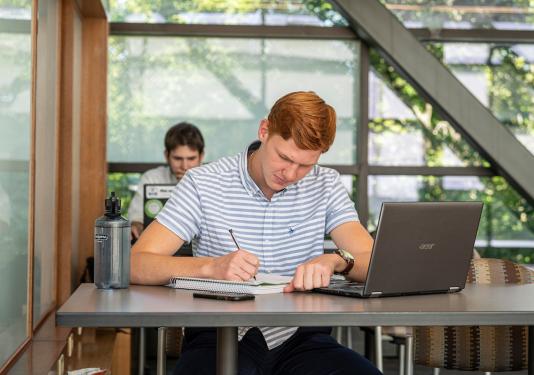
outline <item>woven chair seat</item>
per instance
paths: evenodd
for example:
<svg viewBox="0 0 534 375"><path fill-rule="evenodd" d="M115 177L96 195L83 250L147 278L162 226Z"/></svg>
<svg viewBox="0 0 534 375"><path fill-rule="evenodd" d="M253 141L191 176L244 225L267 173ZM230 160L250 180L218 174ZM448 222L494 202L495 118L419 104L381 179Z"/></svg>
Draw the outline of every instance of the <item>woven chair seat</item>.
<svg viewBox="0 0 534 375"><path fill-rule="evenodd" d="M455 326L439 327L414 327L415 349L415 363L429 367L469 371L483 371L487 372L508 371L519 371L527 368L528 328L524 326ZM525 284L534 282L534 272L523 266L506 260L481 258L472 260L467 279L467 283L484 284Z"/></svg>

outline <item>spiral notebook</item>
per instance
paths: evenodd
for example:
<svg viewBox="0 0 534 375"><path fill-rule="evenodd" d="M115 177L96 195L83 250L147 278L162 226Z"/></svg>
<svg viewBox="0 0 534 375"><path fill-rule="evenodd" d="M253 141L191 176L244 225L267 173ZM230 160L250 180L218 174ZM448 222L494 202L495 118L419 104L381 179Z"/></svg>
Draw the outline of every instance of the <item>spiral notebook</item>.
<svg viewBox="0 0 534 375"><path fill-rule="evenodd" d="M258 273L255 278L248 281L235 281L185 277L175 277L171 278L170 282L167 286L172 288L194 290L204 291L223 292L245 293L252 294L264 294L281 293L287 284L291 281L292 277L286 276Z"/></svg>

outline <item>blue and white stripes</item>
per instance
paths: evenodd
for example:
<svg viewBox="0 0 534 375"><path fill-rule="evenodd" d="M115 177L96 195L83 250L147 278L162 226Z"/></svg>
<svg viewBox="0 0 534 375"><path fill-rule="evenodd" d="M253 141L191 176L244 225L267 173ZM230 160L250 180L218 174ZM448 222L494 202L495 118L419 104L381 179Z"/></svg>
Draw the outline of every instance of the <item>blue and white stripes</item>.
<svg viewBox="0 0 534 375"><path fill-rule="evenodd" d="M340 180L338 172L317 165L300 181L273 195L269 202L248 174L247 165L247 153L260 145L256 142L243 152L235 156L223 158L215 162L189 170L174 190L171 197L156 220L186 241L194 240L193 253L197 256L223 256L236 249L228 230L233 230L240 247L256 255L260 261L259 272L292 276L297 266L323 253L324 235L343 223L358 220L354 206ZM296 328L288 330L281 327L263 327L262 332L270 349L282 343L293 334ZM240 329L240 339L246 330Z"/></svg>

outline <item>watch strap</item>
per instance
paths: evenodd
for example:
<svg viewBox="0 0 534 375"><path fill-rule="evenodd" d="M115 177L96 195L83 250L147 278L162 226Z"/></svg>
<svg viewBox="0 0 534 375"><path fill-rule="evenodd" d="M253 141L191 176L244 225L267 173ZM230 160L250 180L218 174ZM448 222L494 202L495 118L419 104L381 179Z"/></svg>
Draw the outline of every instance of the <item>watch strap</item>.
<svg viewBox="0 0 534 375"><path fill-rule="evenodd" d="M347 263L344 270L340 272L337 272L337 274L342 275L347 275L351 271L354 266L354 259L352 256L348 256L346 250L337 249L333 252L338 255Z"/></svg>

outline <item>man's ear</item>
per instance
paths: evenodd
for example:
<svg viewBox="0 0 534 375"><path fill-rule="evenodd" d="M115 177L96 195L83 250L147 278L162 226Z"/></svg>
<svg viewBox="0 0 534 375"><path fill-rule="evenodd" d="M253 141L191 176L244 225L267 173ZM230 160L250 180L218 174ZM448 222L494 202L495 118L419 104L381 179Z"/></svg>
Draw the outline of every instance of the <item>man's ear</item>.
<svg viewBox="0 0 534 375"><path fill-rule="evenodd" d="M266 141L268 137L269 132L268 125L269 127L269 123L267 119L262 119L259 126L258 133L258 138L262 143Z"/></svg>

